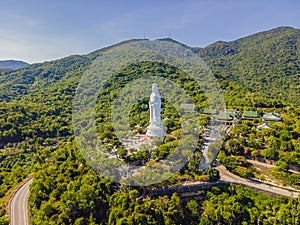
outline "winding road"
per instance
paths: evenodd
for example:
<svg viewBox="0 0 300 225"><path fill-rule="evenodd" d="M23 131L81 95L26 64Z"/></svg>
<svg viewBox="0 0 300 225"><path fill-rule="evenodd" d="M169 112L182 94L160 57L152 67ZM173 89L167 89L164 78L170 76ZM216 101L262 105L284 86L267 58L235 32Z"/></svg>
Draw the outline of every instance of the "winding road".
<svg viewBox="0 0 300 225"><path fill-rule="evenodd" d="M257 181L259 180L246 179L236 175L227 170L223 165L220 165L215 168L219 171L220 175L220 179L221 181L233 183L243 185L257 190L263 192L271 193L275 195L280 195L294 198L298 198L299 194L299 190L294 189L292 188L279 185L265 182ZM204 142L202 148L202 152L203 156L200 163L199 168L201 169L205 169L209 167L210 167L210 165L208 157L208 149L209 145L213 143L216 139L212 138L205 137ZM251 160L247 160L254 165L259 167L263 167L269 169L274 167L274 165L270 165L263 163ZM296 171L291 171L294 172Z"/></svg>
<svg viewBox="0 0 300 225"><path fill-rule="evenodd" d="M28 201L29 191L29 187L33 180L34 179L30 179L16 192L11 201L10 206L10 224L13 225L25 225L29 224L28 215Z"/></svg>
<svg viewBox="0 0 300 225"><path fill-rule="evenodd" d="M228 171L223 165L220 165L215 168L220 172L220 181L228 182L232 183L239 184L250 187L262 192L267 192L272 193L276 195L281 195L294 198L298 198L299 194L299 190L294 189L281 186L277 185L276 186L271 184L265 183L259 181L247 179L240 177ZM34 179L30 179L16 192L11 201L10 206L10 213L11 225L29 225L28 214L28 203L29 187L33 180ZM195 184L186 184L181 188L188 188L185 186L195 186ZM191 191L189 188L187 190Z"/></svg>
<svg viewBox="0 0 300 225"><path fill-rule="evenodd" d="M267 192L272 193L277 195L281 195L289 197L298 198L299 194L299 191L295 189L282 186L278 185L273 185L254 180L246 179L238 176L230 172L222 165L216 167L220 173L220 180L227 182L239 184L250 187L254 188L263 192Z"/></svg>

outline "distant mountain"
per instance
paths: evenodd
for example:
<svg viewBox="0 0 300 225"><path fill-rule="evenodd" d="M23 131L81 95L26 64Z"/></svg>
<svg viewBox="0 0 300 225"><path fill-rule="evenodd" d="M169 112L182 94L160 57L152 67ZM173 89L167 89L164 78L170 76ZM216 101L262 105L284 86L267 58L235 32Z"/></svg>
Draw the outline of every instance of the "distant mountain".
<svg viewBox="0 0 300 225"><path fill-rule="evenodd" d="M9 60L2 60L4 61L0 61L0 69L14 69L12 70L22 68L29 65L29 64L23 61Z"/></svg>
<svg viewBox="0 0 300 225"><path fill-rule="evenodd" d="M214 74L222 82L222 87L229 90L231 96L242 99L251 96L251 99L257 98L264 99L274 99L274 107L276 106L275 101L280 101L291 103L300 104L300 30L289 27L281 27L258 33L230 42L219 41L204 48L190 48L196 53L200 55L209 66ZM83 72L93 60L109 47L88 54L83 56L70 56L62 59L49 62L31 65L19 70L4 72L0 73L0 98L9 101L15 98L20 98L25 94L32 92L38 93L45 87L58 85L57 88L61 88L59 81L62 80L66 83L77 81ZM262 104L253 104L254 107L263 107L263 100L259 100ZM163 41L178 42L171 39L160 39ZM227 102L231 104L239 105L240 103ZM235 88L232 92L232 83L234 83ZM138 41L139 40L130 40L125 42ZM111 46L111 47L119 45L124 42Z"/></svg>
<svg viewBox="0 0 300 225"><path fill-rule="evenodd" d="M209 65L216 77L233 81L242 86L251 93L256 93L268 95L274 98L299 104L300 94L300 30L289 27L279 27L274 29L254 34L234 41L228 42L219 41L204 48L193 48Z"/></svg>

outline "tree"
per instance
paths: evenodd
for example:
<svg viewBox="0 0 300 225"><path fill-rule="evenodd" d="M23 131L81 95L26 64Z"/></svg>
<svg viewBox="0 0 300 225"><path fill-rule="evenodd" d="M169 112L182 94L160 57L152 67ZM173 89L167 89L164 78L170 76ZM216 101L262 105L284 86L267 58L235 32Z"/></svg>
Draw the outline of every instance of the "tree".
<svg viewBox="0 0 300 225"><path fill-rule="evenodd" d="M261 155L267 159L271 159L275 160L278 159L278 153L277 149L274 148L274 147L270 147L261 151Z"/></svg>
<svg viewBox="0 0 300 225"><path fill-rule="evenodd" d="M196 200L190 200L189 202L188 200L187 207L190 211L193 216L196 217L200 215L200 207Z"/></svg>
<svg viewBox="0 0 300 225"><path fill-rule="evenodd" d="M199 167L200 161L202 157L200 152L197 151L195 152L191 155L187 164L188 169L193 172L197 171L197 170Z"/></svg>
<svg viewBox="0 0 300 225"><path fill-rule="evenodd" d="M220 175L218 170L214 168L209 168L205 169L202 173L202 174L207 175L208 175L208 181L210 182L214 182L220 179Z"/></svg>
<svg viewBox="0 0 300 225"><path fill-rule="evenodd" d="M0 225L9 225L9 223L4 217L0 217Z"/></svg>
<svg viewBox="0 0 300 225"><path fill-rule="evenodd" d="M231 139L230 141L229 139L228 146L228 152L234 155L243 155L244 153L244 149L240 144L240 143L236 141Z"/></svg>
<svg viewBox="0 0 300 225"><path fill-rule="evenodd" d="M289 167L287 163L283 161L280 161L280 160L276 162L276 171L281 172L287 172Z"/></svg>
<svg viewBox="0 0 300 225"><path fill-rule="evenodd" d="M126 148L122 147L120 147L119 149L118 147L117 153L116 151L117 155L121 158L124 158L126 155L127 157L128 151Z"/></svg>

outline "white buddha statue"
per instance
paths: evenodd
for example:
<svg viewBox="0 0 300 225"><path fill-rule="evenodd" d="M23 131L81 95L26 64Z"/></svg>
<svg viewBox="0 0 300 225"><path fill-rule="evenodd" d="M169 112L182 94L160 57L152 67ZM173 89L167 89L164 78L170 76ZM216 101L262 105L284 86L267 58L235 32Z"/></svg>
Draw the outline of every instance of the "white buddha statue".
<svg viewBox="0 0 300 225"><path fill-rule="evenodd" d="M165 135L162 124L161 117L161 99L160 95L158 91L157 84L155 83L153 84L152 85L152 92L149 100L150 118L150 123L148 127L147 126L147 131L146 135L148 136L155 137L162 137Z"/></svg>

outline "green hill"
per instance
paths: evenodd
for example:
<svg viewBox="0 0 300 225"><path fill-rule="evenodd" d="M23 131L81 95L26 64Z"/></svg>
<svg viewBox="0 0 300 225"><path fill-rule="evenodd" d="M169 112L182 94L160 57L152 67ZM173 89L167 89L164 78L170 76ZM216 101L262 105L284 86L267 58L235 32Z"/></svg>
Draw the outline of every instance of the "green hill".
<svg viewBox="0 0 300 225"><path fill-rule="evenodd" d="M219 80L224 92L226 102L228 107L247 108L276 108L294 104L299 106L300 100L299 95L300 91L299 44L300 30L287 27L282 27L259 33L231 42L217 42L204 48L193 48L193 51L200 55L210 67L213 73ZM66 121L70 121L71 105L71 100L74 94L77 83L84 72L96 57L114 46L110 46L83 56L75 55L54 61L31 65L17 70L0 72L0 102L13 102L5 106L8 116L11 111L11 118L18 112L18 108L23 106L34 113L43 115L41 118L46 117L62 115ZM10 126L5 126L8 120L3 118L2 131L0 138L0 146L2 146L3 132L10 133L9 137L17 136L17 138L7 138L12 141L25 139L27 135L20 135L22 126L9 132L8 131L19 124L12 122ZM32 119L28 118L22 122L26 129L26 124L30 124ZM132 75L136 69L132 68L124 72ZM46 138L48 132L36 132ZM155 73L163 72L166 77L164 70L158 70L154 68ZM165 41L177 42L171 39L161 39ZM12 111L8 110L13 105L17 105ZM52 136L57 132L52 130ZM170 69L164 69L168 71L174 71ZM41 126L47 130L47 126ZM47 110L51 112L44 114ZM139 40L129 40L128 42ZM34 121L38 121L37 116Z"/></svg>
<svg viewBox="0 0 300 225"><path fill-rule="evenodd" d="M217 42L201 49L197 48L193 49L206 61L213 71L216 77L230 80L244 87L247 92L255 93L258 95L265 95L270 98L274 98L296 104L299 104L300 82L300 30L288 27L280 27L271 30L255 34L230 42Z"/></svg>
<svg viewBox="0 0 300 225"><path fill-rule="evenodd" d="M231 42L217 42L204 48L193 48L193 51L200 55L210 67L214 74L218 78L224 93L226 102L228 107L245 108L281 108L288 105L299 105L300 97L299 44L300 30L286 27L282 27L259 33ZM109 50L112 46L81 56L75 55L54 61L31 65L17 70L0 72L0 102L8 102L1 105L2 110L0 130L0 147L5 145L9 142L15 142L36 136L44 139L72 133L70 126L71 112L71 103L78 81L83 73L97 56L101 55L103 51ZM160 65L147 65L143 65L148 72L152 70L156 75L168 76L177 71L173 68L163 67L159 69ZM131 68L125 68L123 72L129 75L134 74L142 65L136 65ZM206 97L197 92L192 88L187 89L194 90L192 94L197 101L203 102ZM188 79L184 85L184 78L179 78L185 87L189 86ZM170 39L162 39L162 41L177 42ZM20 111L25 111L24 115L20 115ZM28 129L29 124L34 124L30 129ZM198 108L203 107L200 102ZM128 42L139 40L129 40ZM116 82L115 87L119 86Z"/></svg>
<svg viewBox="0 0 300 225"><path fill-rule="evenodd" d="M272 198L235 185L215 187L198 201L181 202L180 196L175 195L171 197L145 198L143 189L123 186L118 190L114 184L94 171L85 161L74 140L72 124L72 100L80 78L93 61L111 46L82 56L75 55L54 61L30 65L13 71L7 70L0 71L0 224L3 218L8 193L29 174L33 173L34 177L29 200L32 224L194 224L265 224L292 224L299 216L299 201L286 198ZM299 95L300 91L299 76L299 44L300 30L286 27L282 27L249 36L232 42L217 42L204 48L191 48L203 58L219 81L224 93L227 106L240 109L261 108L271 111L276 110L282 112L282 123L275 123L271 131L259 132L256 128L260 121L243 121L231 130L232 134L227 134L223 148L228 152L240 154L260 154L268 159L274 159L279 162L274 171L275 176L286 179L286 184L300 185L298 174L287 176L287 163L294 163L300 166L299 157L300 152ZM111 103L126 83L143 76L153 76L166 77L182 86L191 97L198 109L205 107L206 99L194 80L178 69L162 63L143 62L127 66L118 72L107 81L95 108L99 138L111 148L122 150L121 143L116 137L110 122ZM162 159L172 151L177 142L176 137L181 131L181 123L171 104L163 100L163 118L168 118L167 123L169 131L173 133L166 144L160 146L153 153L155 159ZM149 121L147 99L141 99L130 111L130 127L143 129ZM180 182L191 179L194 170L199 164L200 152L196 152L192 157L182 173L175 174L174 180ZM250 168L240 167L240 157L223 156L241 173ZM131 154L126 160L144 159L144 155ZM167 186L174 183L173 178L161 184ZM210 117L201 118L204 126ZM208 179L208 175L202 174L197 178ZM177 42L171 39L161 39L167 42Z"/></svg>
<svg viewBox="0 0 300 225"><path fill-rule="evenodd" d="M240 96L245 97L248 93L258 98L256 107L259 107L261 102L268 98L289 103L299 104L300 82L299 76L300 72L300 49L300 30L288 27L280 27L271 30L254 34L244 38L229 42L224 42L220 41L212 44L204 48L193 48L194 51L201 56L210 67L216 77L222 81L226 80L224 87L228 87L228 82L233 82L238 90L242 89ZM56 83L62 79L71 79L75 76L80 77L79 71L83 71L102 51L111 48L109 47L94 52L84 56L72 56L57 60L40 64L35 64L22 69L11 71L4 71L0 72L0 101L9 101L16 98L18 99L23 95ZM169 38L160 40L177 42ZM239 103L231 103L236 105Z"/></svg>

